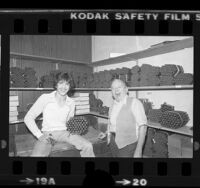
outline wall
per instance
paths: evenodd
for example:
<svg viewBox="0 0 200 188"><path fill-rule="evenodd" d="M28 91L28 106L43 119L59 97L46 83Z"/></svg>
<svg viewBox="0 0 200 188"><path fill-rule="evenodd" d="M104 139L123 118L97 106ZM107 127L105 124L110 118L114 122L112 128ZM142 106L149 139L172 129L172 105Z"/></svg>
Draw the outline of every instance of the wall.
<svg viewBox="0 0 200 188"><path fill-rule="evenodd" d="M91 36L81 36L53 35L12 35L10 38L10 51L13 52L21 53L40 56L44 56L69 60L79 61L86 62L90 62L91 60Z"/></svg>
<svg viewBox="0 0 200 188"><path fill-rule="evenodd" d="M64 35L60 36L52 35L12 35L10 38L10 51L12 52L25 54L32 55L49 57L62 59L76 61L84 62L88 63L91 62L91 36L70 36ZM10 58L10 66L16 66L21 68L30 67L34 68L38 82L42 76L48 74L53 70L56 70L56 62L54 63L42 62L26 60L19 59L14 59ZM19 107L19 111L25 111L28 103L33 103L41 94L41 92L35 91L18 91L20 105ZM58 68L63 71L69 72L75 68L78 70L82 70L86 72L90 71L91 73L92 69L82 66L78 66L66 64L60 64Z"/></svg>
<svg viewBox="0 0 200 188"><path fill-rule="evenodd" d="M92 36L92 62L109 58L111 53L122 53L126 54L131 53L149 48L152 45L165 41L180 40L188 37L169 37L147 36L142 36L138 37L134 36ZM166 54L154 56L152 57L141 59L138 62L134 61L131 61L119 64L114 64L95 68L95 72L117 68L126 67L130 68L136 65L136 62L140 66L143 64L150 63L154 66L161 66L165 64L175 64L183 66L185 73L193 73L193 48L183 49L183 50ZM193 90L187 90L179 91L142 91L138 92L138 98L147 98L154 103L154 108L159 108L162 103L166 102L172 105L174 105L176 110L180 110L187 111L190 117L190 120L187 126L193 126ZM96 92L99 98L104 101L104 105L110 106L112 101L112 97L110 92ZM129 96L135 96L136 92L131 91Z"/></svg>

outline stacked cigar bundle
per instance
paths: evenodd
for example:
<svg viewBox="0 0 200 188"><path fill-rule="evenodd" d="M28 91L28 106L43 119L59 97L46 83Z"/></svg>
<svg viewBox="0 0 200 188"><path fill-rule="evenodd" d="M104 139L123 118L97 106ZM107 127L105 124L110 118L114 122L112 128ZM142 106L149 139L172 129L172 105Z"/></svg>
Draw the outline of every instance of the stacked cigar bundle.
<svg viewBox="0 0 200 188"><path fill-rule="evenodd" d="M167 111L162 114L161 120L160 122L162 126L174 129L180 128L184 126L188 123L189 119L189 117L187 113L188 112L180 111Z"/></svg>
<svg viewBox="0 0 200 188"><path fill-rule="evenodd" d="M125 67L121 69L119 73L119 79L120 79L125 82L128 82L126 81L130 80L131 74L131 70L128 68Z"/></svg>
<svg viewBox="0 0 200 188"><path fill-rule="evenodd" d="M52 88L54 85L56 74L60 73L62 71L57 70L53 70L55 71L52 71L48 74L47 75L43 75L40 79L40 87L47 88Z"/></svg>
<svg viewBox="0 0 200 188"><path fill-rule="evenodd" d="M22 87L33 88L38 87L37 78L35 74L36 74L36 72L33 68L29 67L24 67L26 68L22 69L18 67L11 67L10 70L10 87Z"/></svg>
<svg viewBox="0 0 200 188"><path fill-rule="evenodd" d="M170 111L174 110L174 106L171 105L166 103L165 101L163 104L162 103L160 109L150 109L148 115L147 114L148 120L150 120L152 122L160 123L161 121L162 116L164 112L169 111Z"/></svg>
<svg viewBox="0 0 200 188"><path fill-rule="evenodd" d="M140 86L156 86L160 85L160 81L158 75L159 77L160 71L160 67L156 67L148 64L143 64L140 69L141 70L140 73Z"/></svg>
<svg viewBox="0 0 200 188"><path fill-rule="evenodd" d="M10 95L9 98L9 122L12 122L17 120L18 118L18 111L17 107L19 106L19 97L16 95Z"/></svg>
<svg viewBox="0 0 200 188"><path fill-rule="evenodd" d="M129 85L131 87L136 87L140 86L140 67L137 65L133 67L132 68L130 71L131 73Z"/></svg>
<svg viewBox="0 0 200 188"><path fill-rule="evenodd" d="M74 86L77 87L78 87L79 81L79 75L80 75L78 71L76 70L72 71L70 73L72 80L73 78Z"/></svg>
<svg viewBox="0 0 200 188"><path fill-rule="evenodd" d="M181 73L176 76L175 77L175 85L188 85L193 84L193 75L189 73Z"/></svg>
<svg viewBox="0 0 200 188"><path fill-rule="evenodd" d="M73 74L74 81L76 85L76 87L81 88L109 88L111 84L112 79L115 78L119 78L125 82L127 82L128 78L130 81L130 69L126 68L121 68L123 69L116 68L118 69L108 70L110 71L106 70L92 73L79 73L79 76Z"/></svg>
<svg viewBox="0 0 200 188"><path fill-rule="evenodd" d="M174 111L174 106L166 103L165 101L162 105L161 103L161 108L159 109L163 112L170 111Z"/></svg>
<svg viewBox="0 0 200 188"><path fill-rule="evenodd" d="M107 71L101 71L99 72L95 72L93 75L93 80L94 82L91 86L93 87L94 85L94 88L107 88L111 86L109 85L111 80L111 76L109 72Z"/></svg>
<svg viewBox="0 0 200 188"><path fill-rule="evenodd" d="M89 88L94 88L95 86L94 74L90 73L92 74L88 74L88 76L86 80L86 87Z"/></svg>
<svg viewBox="0 0 200 188"><path fill-rule="evenodd" d="M72 98L75 100L75 115L78 115L88 113L90 112L89 95L89 93L82 93L76 92Z"/></svg>
<svg viewBox="0 0 200 188"><path fill-rule="evenodd" d="M91 111L97 112L103 115L108 115L109 107L103 106L103 102L99 99L96 99L95 95L91 93L90 93L89 97L89 101L91 109Z"/></svg>
<svg viewBox="0 0 200 188"><path fill-rule="evenodd" d="M88 76L87 73L81 72L79 73L79 77L78 86L76 87L82 88L86 88L87 86L87 80Z"/></svg>
<svg viewBox="0 0 200 188"><path fill-rule="evenodd" d="M87 86L90 88L109 88L111 83L112 76L111 71L109 71L105 70L105 71L96 72L92 74L91 73L87 79Z"/></svg>
<svg viewBox="0 0 200 188"><path fill-rule="evenodd" d="M149 121L159 123L162 116L162 111L159 109L150 109L148 115L148 120L151 120Z"/></svg>
<svg viewBox="0 0 200 188"><path fill-rule="evenodd" d="M49 75L45 75L41 77L40 80L40 87L45 88L52 88L54 83L54 79Z"/></svg>
<svg viewBox="0 0 200 188"><path fill-rule="evenodd" d="M144 149L143 152L145 156L155 158L167 158L168 156L168 136L167 132L161 131L155 129L149 128L147 133L147 137L144 145Z"/></svg>
<svg viewBox="0 0 200 188"><path fill-rule="evenodd" d="M24 85L25 83L24 87L30 88L34 88L38 87L37 79L36 74L36 72L33 68L27 67L24 69L24 75L25 81Z"/></svg>
<svg viewBox="0 0 200 188"><path fill-rule="evenodd" d="M180 73L182 73L183 69L182 70L181 66L179 66L171 64L167 64L163 66L162 66L160 70L161 75L160 76L160 85L173 85L175 84L175 80L174 76Z"/></svg>
<svg viewBox="0 0 200 188"><path fill-rule="evenodd" d="M174 107L175 106L170 105L165 102L166 103L161 104L161 105L160 109L153 109L149 110L148 117L147 115L149 121L160 123L162 126L174 129L180 128L186 125L190 119L189 118L188 113L183 111L176 111Z"/></svg>
<svg viewBox="0 0 200 188"><path fill-rule="evenodd" d="M83 135L87 133L89 124L87 120L84 116L76 116L72 118L66 123L67 131L68 131L72 134Z"/></svg>
<svg viewBox="0 0 200 188"><path fill-rule="evenodd" d="M11 67L10 70L10 87L24 87L25 85L24 70L18 67Z"/></svg>

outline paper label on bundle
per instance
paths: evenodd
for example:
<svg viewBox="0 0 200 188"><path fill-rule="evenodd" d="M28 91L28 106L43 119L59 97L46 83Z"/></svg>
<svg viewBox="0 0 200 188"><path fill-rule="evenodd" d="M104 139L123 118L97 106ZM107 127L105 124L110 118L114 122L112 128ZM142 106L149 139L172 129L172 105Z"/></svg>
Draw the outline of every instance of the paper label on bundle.
<svg viewBox="0 0 200 188"><path fill-rule="evenodd" d="M76 108L77 110L82 109L89 109L90 107L90 105L77 105Z"/></svg>
<svg viewBox="0 0 200 188"><path fill-rule="evenodd" d="M89 105L89 101L75 101L75 105Z"/></svg>
<svg viewBox="0 0 200 188"><path fill-rule="evenodd" d="M89 93L76 93L75 92L74 97L89 97Z"/></svg>
<svg viewBox="0 0 200 188"><path fill-rule="evenodd" d="M71 97L76 101L74 102L79 101L89 101L89 97Z"/></svg>

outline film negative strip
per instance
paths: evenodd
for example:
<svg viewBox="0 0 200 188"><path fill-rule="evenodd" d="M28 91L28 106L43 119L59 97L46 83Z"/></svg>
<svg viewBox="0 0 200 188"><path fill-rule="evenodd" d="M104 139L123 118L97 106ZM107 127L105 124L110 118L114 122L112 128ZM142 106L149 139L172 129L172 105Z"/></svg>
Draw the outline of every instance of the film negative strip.
<svg viewBox="0 0 200 188"><path fill-rule="evenodd" d="M200 130L199 108L200 100L199 86L200 16L200 11L115 10L34 10L0 10L1 66L1 93L1 108L0 155L1 159L0 170L0 185L79 185L103 186L107 185L124 186L199 186ZM69 90L73 88L73 94L69 96Z"/></svg>

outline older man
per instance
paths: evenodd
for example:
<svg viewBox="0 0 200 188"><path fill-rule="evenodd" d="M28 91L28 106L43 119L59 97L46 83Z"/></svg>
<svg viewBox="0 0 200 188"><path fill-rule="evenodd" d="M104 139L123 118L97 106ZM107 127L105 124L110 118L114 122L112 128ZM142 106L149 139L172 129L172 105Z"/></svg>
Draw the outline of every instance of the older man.
<svg viewBox="0 0 200 188"><path fill-rule="evenodd" d="M128 96L128 89L126 85L122 80L118 79L114 79L111 85L112 95L114 100L109 112L109 118L107 134L108 142L111 148L112 153L114 157L135 157L139 158L142 157L142 149L144 144L146 133L146 126L147 120L144 109L143 105L138 99L134 98ZM103 133L99 135L99 139L105 137Z"/></svg>

